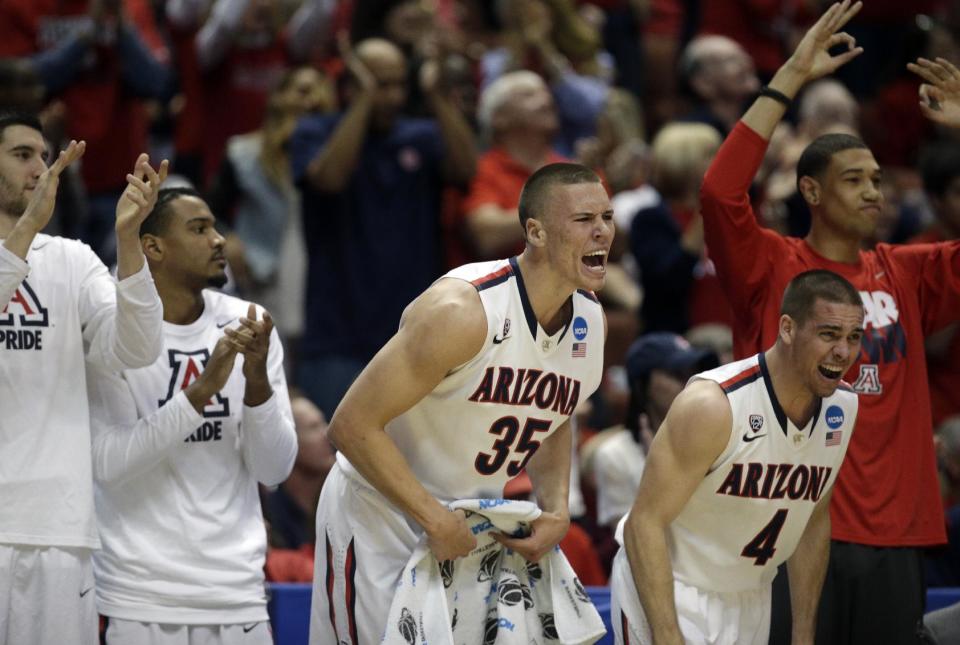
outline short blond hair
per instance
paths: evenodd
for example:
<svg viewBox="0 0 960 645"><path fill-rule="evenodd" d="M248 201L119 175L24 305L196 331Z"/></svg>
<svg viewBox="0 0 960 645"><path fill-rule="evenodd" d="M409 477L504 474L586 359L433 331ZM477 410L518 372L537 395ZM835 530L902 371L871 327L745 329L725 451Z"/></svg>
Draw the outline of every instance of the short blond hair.
<svg viewBox="0 0 960 645"><path fill-rule="evenodd" d="M652 146L652 184L666 198L682 197L698 189L706 166L715 154L722 140L720 134L711 126L699 123L671 123L663 127L654 139Z"/></svg>

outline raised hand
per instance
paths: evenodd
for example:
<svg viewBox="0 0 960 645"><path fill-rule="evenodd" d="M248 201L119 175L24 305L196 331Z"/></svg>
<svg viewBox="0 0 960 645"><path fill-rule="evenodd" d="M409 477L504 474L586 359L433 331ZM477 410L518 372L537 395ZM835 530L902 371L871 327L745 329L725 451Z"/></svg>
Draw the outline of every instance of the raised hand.
<svg viewBox="0 0 960 645"><path fill-rule="evenodd" d="M378 83L374 75L354 52L349 38L349 34L345 31L342 31L337 34L337 44L339 55L363 92L372 92L377 89Z"/></svg>
<svg viewBox="0 0 960 645"><path fill-rule="evenodd" d="M419 81L420 87L424 94L430 94L437 90L441 74L440 66L436 58L428 58L422 64L419 70Z"/></svg>
<svg viewBox="0 0 960 645"><path fill-rule="evenodd" d="M34 233L39 232L45 228L52 216L54 210L59 183L60 176L67 167L82 156L85 150L85 142L71 140L67 148L60 152L56 160L40 175L35 188L21 219Z"/></svg>
<svg viewBox="0 0 960 645"><path fill-rule="evenodd" d="M115 225L118 232L139 233L139 227L155 205L161 185L167 176L169 164L167 160L162 161L157 171L150 165L148 155L143 153L137 159L133 173L126 175L127 185L118 202L116 210L116 221Z"/></svg>
<svg viewBox="0 0 960 645"><path fill-rule="evenodd" d="M927 81L920 86L920 109L924 116L937 123L956 128L960 126L960 69L945 59L939 57L934 61L919 57L916 63L908 63L907 68Z"/></svg>
<svg viewBox="0 0 960 645"><path fill-rule="evenodd" d="M862 53L863 49L856 46L855 38L844 32L838 32L848 21L860 11L863 2L858 1L854 3L848 0L832 5L807 32L786 64L805 83L829 74ZM829 50L838 45L846 45L847 51L836 55L830 55Z"/></svg>

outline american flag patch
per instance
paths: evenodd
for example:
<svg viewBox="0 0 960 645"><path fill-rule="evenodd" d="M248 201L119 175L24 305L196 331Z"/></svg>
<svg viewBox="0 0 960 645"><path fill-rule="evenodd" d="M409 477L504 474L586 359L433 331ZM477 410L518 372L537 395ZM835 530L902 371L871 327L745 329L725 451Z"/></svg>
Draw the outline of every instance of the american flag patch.
<svg viewBox="0 0 960 645"><path fill-rule="evenodd" d="M572 357L586 357L586 342L574 342L572 345Z"/></svg>
<svg viewBox="0 0 960 645"><path fill-rule="evenodd" d="M840 444L841 438L841 431L838 430L834 431L828 431L825 436L825 446L835 446Z"/></svg>

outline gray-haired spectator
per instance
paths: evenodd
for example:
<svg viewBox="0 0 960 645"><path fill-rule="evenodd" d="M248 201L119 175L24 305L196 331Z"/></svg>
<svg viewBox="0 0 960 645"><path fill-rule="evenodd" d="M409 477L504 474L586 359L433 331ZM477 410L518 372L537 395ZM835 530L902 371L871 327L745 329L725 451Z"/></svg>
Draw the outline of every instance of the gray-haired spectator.
<svg viewBox="0 0 960 645"><path fill-rule="evenodd" d="M547 164L565 160L551 145L559 124L554 102L547 85L539 75L529 71L517 71L505 74L489 85L480 96L478 115L482 133L491 147L480 156L475 176L463 204L466 231L478 259L487 259L519 253L523 248L524 233L519 221L517 208L523 184L536 170Z"/></svg>

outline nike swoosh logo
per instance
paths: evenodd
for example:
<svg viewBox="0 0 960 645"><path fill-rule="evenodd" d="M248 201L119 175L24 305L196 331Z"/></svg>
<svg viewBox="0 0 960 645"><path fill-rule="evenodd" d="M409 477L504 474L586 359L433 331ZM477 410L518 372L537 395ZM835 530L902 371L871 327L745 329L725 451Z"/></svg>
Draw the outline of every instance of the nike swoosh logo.
<svg viewBox="0 0 960 645"><path fill-rule="evenodd" d="M765 432L764 434L758 435L752 435L752 436L745 434L743 436L743 440L747 442L750 442L755 440L759 438L767 436Z"/></svg>
<svg viewBox="0 0 960 645"><path fill-rule="evenodd" d="M499 337L499 338L495 336L493 340L494 345L495 344L499 344L510 338L510 336Z"/></svg>
<svg viewBox="0 0 960 645"><path fill-rule="evenodd" d="M232 318L222 323L216 323L216 327L222 329L228 325L236 319Z"/></svg>
<svg viewBox="0 0 960 645"><path fill-rule="evenodd" d="M259 623L255 623L251 625L243 627L243 631L244 633L248 633L254 629L256 628Z"/></svg>
<svg viewBox="0 0 960 645"><path fill-rule="evenodd" d="M80 592L79 595L82 598L87 594L94 588L92 587L90 587Z"/></svg>

